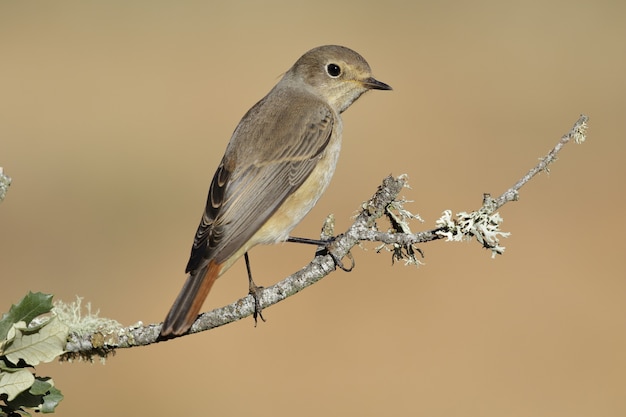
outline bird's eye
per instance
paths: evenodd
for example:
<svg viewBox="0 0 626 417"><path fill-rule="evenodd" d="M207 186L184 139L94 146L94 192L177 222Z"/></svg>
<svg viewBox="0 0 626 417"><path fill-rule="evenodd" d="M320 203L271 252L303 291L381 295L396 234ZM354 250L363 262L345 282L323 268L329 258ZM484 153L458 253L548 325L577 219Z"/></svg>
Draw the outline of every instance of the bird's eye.
<svg viewBox="0 0 626 417"><path fill-rule="evenodd" d="M341 73L341 69L337 64L331 63L326 65L326 70L327 74L333 78L334 78L338 77Z"/></svg>

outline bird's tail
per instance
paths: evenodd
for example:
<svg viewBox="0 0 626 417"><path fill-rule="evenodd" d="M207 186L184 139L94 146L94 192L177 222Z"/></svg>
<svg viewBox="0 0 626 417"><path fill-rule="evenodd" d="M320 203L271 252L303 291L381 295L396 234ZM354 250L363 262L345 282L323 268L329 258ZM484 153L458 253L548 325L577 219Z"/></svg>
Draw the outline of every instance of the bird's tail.
<svg viewBox="0 0 626 417"><path fill-rule="evenodd" d="M219 275L222 265L210 260L207 266L192 272L188 278L170 310L163 324L160 334L159 339L163 340L182 335L187 332L196 319L203 304L213 284Z"/></svg>

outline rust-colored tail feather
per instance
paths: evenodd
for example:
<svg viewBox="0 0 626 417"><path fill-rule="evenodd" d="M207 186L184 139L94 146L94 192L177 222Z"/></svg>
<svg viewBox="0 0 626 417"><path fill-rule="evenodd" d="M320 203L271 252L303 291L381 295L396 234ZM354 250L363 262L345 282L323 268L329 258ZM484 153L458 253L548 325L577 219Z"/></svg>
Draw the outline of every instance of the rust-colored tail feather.
<svg viewBox="0 0 626 417"><path fill-rule="evenodd" d="M191 273L188 278L170 310L163 324L160 334L159 339L163 340L182 335L187 332L196 319L203 304L213 284L219 275L222 266L212 261L206 266Z"/></svg>

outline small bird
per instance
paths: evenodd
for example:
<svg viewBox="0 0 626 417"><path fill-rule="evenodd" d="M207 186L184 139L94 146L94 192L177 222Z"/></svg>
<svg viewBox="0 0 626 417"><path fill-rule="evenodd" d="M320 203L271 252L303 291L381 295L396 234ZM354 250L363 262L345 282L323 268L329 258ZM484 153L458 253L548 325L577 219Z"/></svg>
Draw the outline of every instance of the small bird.
<svg viewBox="0 0 626 417"><path fill-rule="evenodd" d="M349 48L335 45L316 47L302 55L271 91L245 114L235 130L210 185L206 206L196 233L186 271L189 275L181 291L164 321L159 338L163 340L186 333L194 322L215 280L244 255L257 244L269 244L286 241L291 231L313 207L326 189L334 172L341 146L342 119L339 115L368 90L391 90L390 86L373 78L370 67L363 57ZM256 289L249 272L251 294Z"/></svg>

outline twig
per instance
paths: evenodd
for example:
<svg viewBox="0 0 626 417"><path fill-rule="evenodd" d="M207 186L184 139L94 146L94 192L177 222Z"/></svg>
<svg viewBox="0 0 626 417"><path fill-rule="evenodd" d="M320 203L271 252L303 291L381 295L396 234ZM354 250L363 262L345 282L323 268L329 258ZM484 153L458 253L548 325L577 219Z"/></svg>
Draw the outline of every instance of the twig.
<svg viewBox="0 0 626 417"><path fill-rule="evenodd" d="M114 349L146 345L155 343L162 324L145 325L140 324L106 334L70 334L63 360L79 358L90 360L94 353L104 357ZM386 178L372 198L365 204L351 227L331 244L333 253L338 259L344 258L359 241L359 231L374 227L376 220L384 214L387 206L393 202L406 183L405 177L394 178L390 176ZM309 265L274 285L264 289L261 298L262 307L266 308L296 293L320 280L335 269L335 263L330 255L321 255L315 257ZM252 296L247 296L228 305L202 314L190 329L190 333L202 332L253 315L254 303Z"/></svg>
<svg viewBox="0 0 626 417"><path fill-rule="evenodd" d="M519 189L537 174L543 171L549 172L548 166L557 159L557 155L564 146L573 139L578 144L585 142L588 116L583 114L579 118L570 131L562 137L560 141L556 145L544 158L541 158L539 163L533 168L513 186L493 201L493 212L508 202L517 200Z"/></svg>
<svg viewBox="0 0 626 417"><path fill-rule="evenodd" d="M3 201L5 197L12 180L9 176L5 175L1 166L0 169L0 202L2 202Z"/></svg>
<svg viewBox="0 0 626 417"><path fill-rule="evenodd" d="M353 247L363 241L374 241L393 246L394 256L412 256L416 251L421 253L414 245L444 238L451 240L475 238L494 253L501 253L505 249L498 245L497 235L507 236L497 229L501 219L496 211L509 201L516 201L520 188L538 173L546 170L563 146L573 139L578 143L584 141L588 117L582 115L574 126L544 158L512 187L495 200L485 194L482 207L474 212L457 214L456 219L452 219L451 212L447 211L437 222L438 228L417 233L408 233L406 218L416 218L401 207L403 202L397 200L399 193L407 184L407 176L387 177L370 200L363 204L351 227L335 239L331 248L334 258L341 259L348 255ZM79 358L91 360L94 354L104 357L115 349L154 344L161 329L161 324L140 324L110 332L98 332L81 335L74 333L69 335L64 361ZM262 307L266 308L279 302L313 284L335 270L335 263L329 254L316 256L311 263L299 271L270 287L264 289L261 298ZM201 314L191 328L189 333L201 332L239 320L253 314L255 304L251 295L223 307ZM385 232L378 231L377 220L388 215L390 210L400 211L400 215L392 215L392 230ZM328 235L328 223L322 235Z"/></svg>

